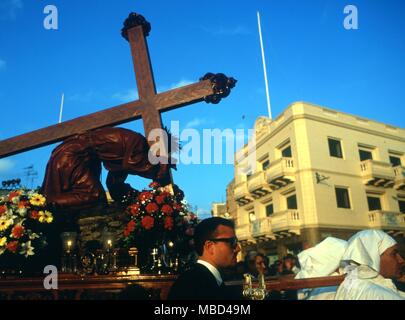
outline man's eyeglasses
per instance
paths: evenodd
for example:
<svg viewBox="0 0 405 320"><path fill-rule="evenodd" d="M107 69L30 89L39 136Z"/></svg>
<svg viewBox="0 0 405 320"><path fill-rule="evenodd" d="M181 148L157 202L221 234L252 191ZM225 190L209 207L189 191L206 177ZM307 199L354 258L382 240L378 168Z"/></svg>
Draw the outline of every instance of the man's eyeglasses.
<svg viewBox="0 0 405 320"><path fill-rule="evenodd" d="M232 249L235 249L237 247L238 243L238 239L236 237L232 237L230 238L218 238L208 239L209 241L216 242L225 242L229 244Z"/></svg>

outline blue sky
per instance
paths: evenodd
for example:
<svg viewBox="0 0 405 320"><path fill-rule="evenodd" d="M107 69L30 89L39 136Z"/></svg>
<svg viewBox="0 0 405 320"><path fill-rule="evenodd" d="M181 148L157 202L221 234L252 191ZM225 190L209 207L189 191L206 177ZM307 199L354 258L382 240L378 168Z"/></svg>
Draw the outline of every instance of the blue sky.
<svg viewBox="0 0 405 320"><path fill-rule="evenodd" d="M65 93L64 121L133 99L136 86L128 44L120 35L121 25L131 10L143 15L153 25L148 41L158 91L164 91L177 85L196 81L207 72L222 72L237 79L238 83L232 94L218 105L198 104L163 114L163 122L168 125L172 119L180 121L180 128L252 128L257 117L267 113L256 13L260 10L268 69L273 115L277 117L291 102L303 100L404 128L405 108L401 105L405 98L404 82L405 66L405 3L401 0L334 0L258 0L242 1L138 0L103 1L95 0L0 0L0 140L53 124L58 121L61 93ZM233 177L233 165L180 165L174 176L175 182L185 191L187 199L203 213L210 211L211 202L225 200L225 188ZM0 180L23 176L24 167L33 164L38 174L37 185L42 182L45 166L54 145L0 160ZM49 4L57 5L59 13L59 30L47 30L43 27L44 7ZM358 7L359 30L347 30L343 27L344 7L350 3ZM132 176L128 181L138 188L146 187L147 181ZM142 132L142 123L138 121L123 126Z"/></svg>

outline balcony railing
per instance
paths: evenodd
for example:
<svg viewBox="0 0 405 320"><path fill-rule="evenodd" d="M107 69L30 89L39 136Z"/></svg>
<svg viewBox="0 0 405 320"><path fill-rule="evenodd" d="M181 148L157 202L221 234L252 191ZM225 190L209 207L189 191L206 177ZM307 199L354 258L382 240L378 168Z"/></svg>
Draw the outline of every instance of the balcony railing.
<svg viewBox="0 0 405 320"><path fill-rule="evenodd" d="M371 160L365 160L360 163L361 174L363 179L364 184L379 187L389 188L394 186L395 174L391 164L383 162Z"/></svg>
<svg viewBox="0 0 405 320"><path fill-rule="evenodd" d="M291 158L280 158L275 162L265 171L266 179L270 186L274 189L279 189L292 182L295 181L295 173L294 160Z"/></svg>
<svg viewBox="0 0 405 320"><path fill-rule="evenodd" d="M236 201L240 206L244 205L253 201L253 199L250 194L248 190L247 184L246 180L235 185L234 192L234 197Z"/></svg>
<svg viewBox="0 0 405 320"><path fill-rule="evenodd" d="M385 230L397 230L405 228L405 214L398 212L392 212L380 210L375 210L368 213L369 222L369 226L373 228L377 228Z"/></svg>
<svg viewBox="0 0 405 320"><path fill-rule="evenodd" d="M250 226L249 224L244 224L236 227L235 231L236 235L240 242L241 241L246 241L251 239Z"/></svg>
<svg viewBox="0 0 405 320"><path fill-rule="evenodd" d="M259 198L268 194L272 191L269 185L266 180L266 175L264 171L260 171L248 177L247 185L249 191L254 198Z"/></svg>
<svg viewBox="0 0 405 320"><path fill-rule="evenodd" d="M274 233L284 231L298 234L300 233L299 229L300 229L301 222L300 215L298 210L287 210L285 211L277 212L269 217L271 225L271 228Z"/></svg>
<svg viewBox="0 0 405 320"><path fill-rule="evenodd" d="M265 218L256 220L252 222L251 221L250 229L252 236L256 238L259 237L264 237L268 236L269 237L272 235L271 226L269 218Z"/></svg>
<svg viewBox="0 0 405 320"><path fill-rule="evenodd" d="M405 190L405 168L401 166L396 166L395 168L394 166L395 181L394 188L397 190Z"/></svg>

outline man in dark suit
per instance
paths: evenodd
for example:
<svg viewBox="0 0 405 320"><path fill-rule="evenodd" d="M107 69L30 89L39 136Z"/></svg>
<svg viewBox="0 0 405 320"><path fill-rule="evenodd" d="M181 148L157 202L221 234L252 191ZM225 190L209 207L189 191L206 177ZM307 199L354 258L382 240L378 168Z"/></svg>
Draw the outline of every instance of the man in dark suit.
<svg viewBox="0 0 405 320"><path fill-rule="evenodd" d="M225 286L221 276L220 269L236 266L236 257L241 248L235 235L234 225L232 221L218 217L214 217L203 220L199 223L195 229L194 238L195 248L199 258L195 266L190 270L182 274L173 285L169 293L168 300L218 300L242 298Z"/></svg>

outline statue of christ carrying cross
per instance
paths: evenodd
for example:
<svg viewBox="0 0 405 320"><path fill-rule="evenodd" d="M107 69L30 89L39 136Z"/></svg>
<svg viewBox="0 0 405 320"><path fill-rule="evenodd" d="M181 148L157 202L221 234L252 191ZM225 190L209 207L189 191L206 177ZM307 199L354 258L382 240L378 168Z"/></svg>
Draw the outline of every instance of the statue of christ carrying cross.
<svg viewBox="0 0 405 320"><path fill-rule="evenodd" d="M168 156L163 158L168 160L154 164L149 160L150 149L147 139L142 135L127 129L111 127L107 127L76 135L67 139L53 151L47 166L42 190L51 206L60 209L78 210L87 208L99 203L106 203L106 195L100 180L102 165L109 171L106 182L107 187L113 200L119 202L123 200L125 196L135 190L125 182L128 174L149 178L158 183L163 187L171 183L170 169L177 166L170 161L172 152L176 152L178 148L177 139L173 139L168 131L162 131L168 133L168 152Z"/></svg>

